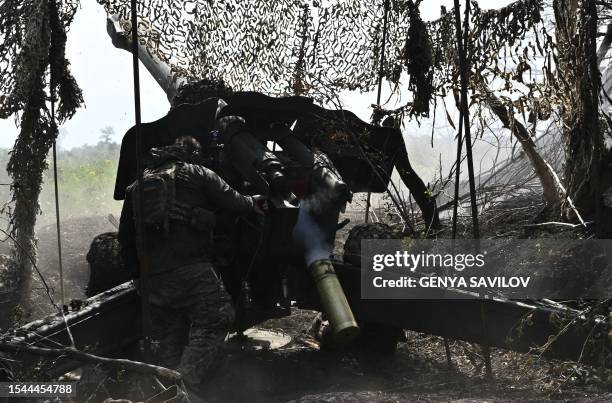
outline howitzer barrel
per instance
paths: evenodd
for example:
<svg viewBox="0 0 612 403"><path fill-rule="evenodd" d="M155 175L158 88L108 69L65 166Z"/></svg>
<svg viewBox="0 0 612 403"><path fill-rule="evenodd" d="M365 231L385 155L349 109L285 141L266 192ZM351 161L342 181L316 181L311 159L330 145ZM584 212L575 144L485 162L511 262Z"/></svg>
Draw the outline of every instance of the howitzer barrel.
<svg viewBox="0 0 612 403"><path fill-rule="evenodd" d="M138 55L139 59L165 92L170 102L176 95L180 86L187 82L186 78L172 71L172 69L168 64L161 60L139 43L138 48ZM115 47L131 52L131 43L128 33L124 31L119 18L117 15L111 15L107 20L107 31Z"/></svg>
<svg viewBox="0 0 612 403"><path fill-rule="evenodd" d="M338 344L345 344L351 341L359 335L359 328L354 317L344 292L330 260L323 259L313 262L309 267L318 291L324 311L332 327L334 342Z"/></svg>
<svg viewBox="0 0 612 403"><path fill-rule="evenodd" d="M313 167L315 163L315 156L312 151L301 142L290 129L284 126L276 126L271 132L271 138L275 141L298 162L306 167Z"/></svg>
<svg viewBox="0 0 612 403"><path fill-rule="evenodd" d="M250 128L242 117L235 116L224 116L218 120L217 125L227 152L234 166L243 177L253 184L257 192L268 195L285 196L289 193L284 175L284 166L273 153L268 150L252 133Z"/></svg>

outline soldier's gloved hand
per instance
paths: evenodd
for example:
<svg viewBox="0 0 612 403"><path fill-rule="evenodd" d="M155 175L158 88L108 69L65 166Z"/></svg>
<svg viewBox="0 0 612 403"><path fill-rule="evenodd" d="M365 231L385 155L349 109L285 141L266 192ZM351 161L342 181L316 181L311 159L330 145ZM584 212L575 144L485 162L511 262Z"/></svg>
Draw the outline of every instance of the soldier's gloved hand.
<svg viewBox="0 0 612 403"><path fill-rule="evenodd" d="M254 204L254 208L255 212L259 214L264 215L265 213L268 209L268 204L267 199L265 196L261 195L254 195L252 197L255 203Z"/></svg>

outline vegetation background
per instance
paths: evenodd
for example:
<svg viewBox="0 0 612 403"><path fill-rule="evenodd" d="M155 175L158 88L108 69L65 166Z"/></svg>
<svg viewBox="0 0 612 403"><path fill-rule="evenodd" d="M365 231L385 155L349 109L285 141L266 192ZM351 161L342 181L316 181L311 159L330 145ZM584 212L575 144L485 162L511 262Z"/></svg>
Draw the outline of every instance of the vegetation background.
<svg viewBox="0 0 612 403"><path fill-rule="evenodd" d="M58 168L60 211L62 219L114 215L119 218L122 202L113 200L114 183L118 164L120 149L120 144L112 140L116 131L109 126L101 129L98 142L92 145L88 144L67 149L62 148L61 133L58 145ZM438 161L447 161L453 159L454 143L451 133L436 136L436 150L430 146L431 136L424 134L404 133L412 166L425 181L434 181L439 174ZM40 198L41 211L37 221L37 229L55 222L55 210L52 162L51 153L47 159L48 167L44 172L43 186ZM10 149L0 147L0 205L11 206L10 179L6 171ZM475 153L486 160L485 166L489 167L493 162L486 159L484 150L477 149ZM362 194L355 199L353 209L362 209ZM7 219L6 214L0 214L0 218L5 224ZM375 208L379 197L375 195Z"/></svg>
<svg viewBox="0 0 612 403"><path fill-rule="evenodd" d="M114 182L117 170L120 148L120 144L111 140L112 127L101 128L102 135L96 145L85 145L68 149L58 148L58 176L60 204L60 213L62 218L66 218L114 215L118 217L120 213L122 203L113 199ZM40 200L41 212L37 224L37 228L55 222L55 210L52 162L50 155L47 161L49 167L44 172L44 180ZM0 184L0 202L6 206L11 206L10 180L5 168L9 158L9 149L0 148ZM2 219L6 222L6 216L2 214Z"/></svg>

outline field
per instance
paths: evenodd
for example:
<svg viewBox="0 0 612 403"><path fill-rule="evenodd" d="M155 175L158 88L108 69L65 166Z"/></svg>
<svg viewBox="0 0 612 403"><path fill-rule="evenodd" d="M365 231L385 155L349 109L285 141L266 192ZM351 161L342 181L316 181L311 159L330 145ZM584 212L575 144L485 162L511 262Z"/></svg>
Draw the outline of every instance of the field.
<svg viewBox="0 0 612 403"><path fill-rule="evenodd" d="M95 145L88 145L68 150L58 150L58 178L60 213L62 220L79 217L116 215L120 214L121 202L113 201L113 191L119 153L119 144L109 141L101 141ZM55 222L55 212L54 189L52 162L49 156L48 162L49 168L44 173L44 183L40 198L41 212L37 220L38 228ZM0 183L4 184L0 188L0 203L4 204L10 202L11 197L9 184L10 180L6 172L5 168L9 158L9 150L0 148ZM7 220L5 215L2 220Z"/></svg>
<svg viewBox="0 0 612 403"><path fill-rule="evenodd" d="M104 140L93 146L88 145L58 152L58 177L63 257L67 300L85 298L84 289L89 277L86 256L91 242L95 236L103 232L115 230L107 218L110 213L118 218L121 210L121 202L113 200L113 191L120 145L116 143ZM40 198L41 211L37 219L36 227L37 247L37 266L54 291L52 295L55 301L59 303L59 277L54 188L52 161L48 159L49 168L44 173L44 183ZM34 274L28 302L16 316L22 323L51 313L53 309L42 287L39 277ZM12 207L10 185L11 181L5 169L9 158L9 150L0 148L0 205ZM12 245L7 241L0 243L0 254L10 254ZM0 216L2 228L7 229L9 216L6 211Z"/></svg>

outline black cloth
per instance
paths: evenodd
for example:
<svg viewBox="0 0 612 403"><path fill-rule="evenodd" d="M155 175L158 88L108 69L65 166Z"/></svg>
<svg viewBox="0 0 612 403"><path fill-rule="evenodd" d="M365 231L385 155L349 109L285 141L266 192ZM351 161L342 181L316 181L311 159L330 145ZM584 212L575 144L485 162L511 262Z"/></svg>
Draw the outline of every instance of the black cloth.
<svg viewBox="0 0 612 403"><path fill-rule="evenodd" d="M182 162L171 158L164 161L157 167L151 169L168 169L172 163L176 165L176 177L175 184L177 201L195 208L199 207L215 212L223 210L239 214L247 214L255 211L255 200L249 196L244 196L232 188L220 177L214 172L200 165ZM213 246L212 235L212 229L202 231L197 229L188 222L180 221L170 221L169 234L162 231L147 230L147 249L146 254L149 264L149 272L153 275L196 263L210 261ZM124 264L135 278L139 277L136 231L136 224L134 218L131 195L127 192L120 219L119 238L122 259Z"/></svg>

